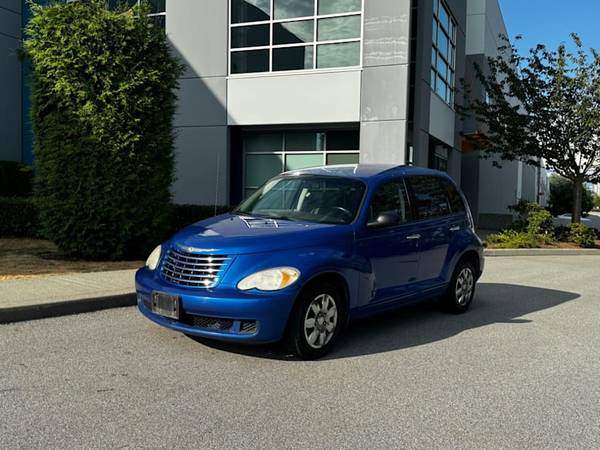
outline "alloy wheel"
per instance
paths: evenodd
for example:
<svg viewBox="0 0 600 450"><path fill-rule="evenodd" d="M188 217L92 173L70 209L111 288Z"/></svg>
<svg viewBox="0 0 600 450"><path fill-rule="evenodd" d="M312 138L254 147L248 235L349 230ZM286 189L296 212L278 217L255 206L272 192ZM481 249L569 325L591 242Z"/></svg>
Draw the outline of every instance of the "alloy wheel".
<svg viewBox="0 0 600 450"><path fill-rule="evenodd" d="M457 278L455 290L455 294L457 303L461 306L463 306L467 304L471 298L473 292L474 286L474 276L472 270L468 267L464 267Z"/></svg>
<svg viewBox="0 0 600 450"><path fill-rule="evenodd" d="M330 342L334 335L336 330L338 319L338 311L336 303L333 297L328 294L319 294L310 304L304 317L304 332L307 343L314 349L321 349Z"/></svg>

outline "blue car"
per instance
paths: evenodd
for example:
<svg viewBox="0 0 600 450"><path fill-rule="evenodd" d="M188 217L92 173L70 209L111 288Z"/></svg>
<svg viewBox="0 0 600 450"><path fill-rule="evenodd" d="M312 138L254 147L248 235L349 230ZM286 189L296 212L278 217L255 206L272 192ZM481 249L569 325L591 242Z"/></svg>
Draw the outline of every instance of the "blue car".
<svg viewBox="0 0 600 450"><path fill-rule="evenodd" d="M452 179L443 173L423 168L360 164L314 168L285 173L270 180L233 211L189 226L155 249L136 275L138 306L143 315L162 326L191 335L239 343L266 343L284 340L293 352L305 359L317 358L329 352L349 321L413 303L440 298L447 310L456 313L466 312L472 302L476 283L484 269L483 245L475 233L472 219L467 203Z"/></svg>

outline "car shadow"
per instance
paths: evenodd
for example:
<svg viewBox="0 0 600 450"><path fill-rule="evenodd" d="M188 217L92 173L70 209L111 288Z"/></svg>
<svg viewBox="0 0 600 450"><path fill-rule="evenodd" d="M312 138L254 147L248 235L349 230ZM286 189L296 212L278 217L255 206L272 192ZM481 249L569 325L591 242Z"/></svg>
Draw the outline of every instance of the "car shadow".
<svg viewBox="0 0 600 450"><path fill-rule="evenodd" d="M474 301L470 310L466 314L454 315L445 313L433 302L402 308L386 314L352 323L331 353L321 360L338 359L393 351L428 344L454 336L464 331L493 324L504 323L518 324L529 323L534 320L522 317L529 314L551 308L578 298L579 294L564 291L510 284L488 283L479 283ZM189 337L215 349L251 356L281 360L297 360L294 356L289 354L278 345L245 346Z"/></svg>

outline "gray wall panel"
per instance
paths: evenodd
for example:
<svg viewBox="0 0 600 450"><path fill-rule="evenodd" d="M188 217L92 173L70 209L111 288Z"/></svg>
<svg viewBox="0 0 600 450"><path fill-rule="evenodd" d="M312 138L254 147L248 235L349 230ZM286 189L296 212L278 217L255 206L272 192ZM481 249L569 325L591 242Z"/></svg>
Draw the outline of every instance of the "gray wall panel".
<svg viewBox="0 0 600 450"><path fill-rule="evenodd" d="M0 0L0 9L6 9L10 10L19 14L21 14L22 10L22 0Z"/></svg>
<svg viewBox="0 0 600 450"><path fill-rule="evenodd" d="M363 60L365 67L382 65L399 64L407 64L409 57L410 0L381 0L373 1L365 0Z"/></svg>
<svg viewBox="0 0 600 450"><path fill-rule="evenodd" d="M168 37L175 51L186 65L186 72L183 77L199 77L226 76L228 64L227 48L228 44L228 0L176 0L167 2L167 12L166 24Z"/></svg>
<svg viewBox="0 0 600 450"><path fill-rule="evenodd" d="M20 39L21 33L21 15L17 12L8 9L0 8L0 35L12 37L16 39Z"/></svg>
<svg viewBox="0 0 600 450"><path fill-rule="evenodd" d="M363 69L362 84L362 94L361 117L361 121L405 120L407 116L408 72L408 65L393 65L391 66L367 67Z"/></svg>
<svg viewBox="0 0 600 450"><path fill-rule="evenodd" d="M377 163L396 164L400 165L405 164L405 157L406 155L404 143L406 140L406 120L393 120L395 121L372 122L365 122L361 123L360 137L361 143L360 163Z"/></svg>
<svg viewBox="0 0 600 450"><path fill-rule="evenodd" d="M175 117L175 126L207 126L226 125L227 118L226 109L226 102L227 82L225 78L217 77L213 78L192 78L180 80L180 88L178 92L179 99L177 111Z"/></svg>
<svg viewBox="0 0 600 450"><path fill-rule="evenodd" d="M189 127L176 129L177 136L176 141L176 171L177 179L172 188L175 203L212 204L216 201L220 204L227 204L229 200L228 195L228 130L226 126L218 127Z"/></svg>

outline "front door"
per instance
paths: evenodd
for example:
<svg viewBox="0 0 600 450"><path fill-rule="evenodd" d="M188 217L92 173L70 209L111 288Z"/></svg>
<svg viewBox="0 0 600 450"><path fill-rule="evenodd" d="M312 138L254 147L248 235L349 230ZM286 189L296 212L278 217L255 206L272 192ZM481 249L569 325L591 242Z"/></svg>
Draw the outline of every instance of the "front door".
<svg viewBox="0 0 600 450"><path fill-rule="evenodd" d="M370 303L385 302L398 300L407 295L411 292L411 287L417 282L417 274L419 243L419 234L418 227L414 224L407 191L403 181L399 179L381 185L374 194L369 205L369 222L374 223L382 213L389 213L397 216L398 222L388 226L375 228L367 226L361 227L357 234L356 247L357 255L367 262L369 280L371 291Z"/></svg>

